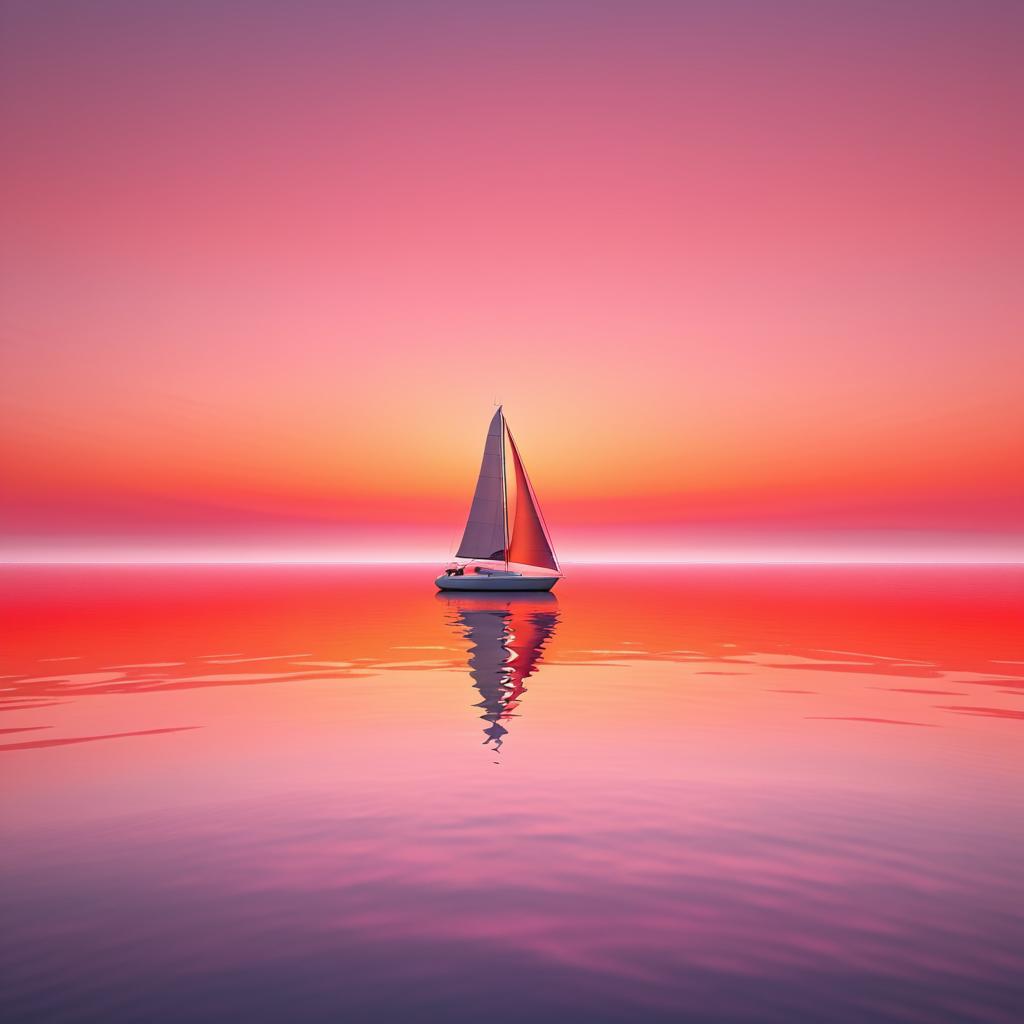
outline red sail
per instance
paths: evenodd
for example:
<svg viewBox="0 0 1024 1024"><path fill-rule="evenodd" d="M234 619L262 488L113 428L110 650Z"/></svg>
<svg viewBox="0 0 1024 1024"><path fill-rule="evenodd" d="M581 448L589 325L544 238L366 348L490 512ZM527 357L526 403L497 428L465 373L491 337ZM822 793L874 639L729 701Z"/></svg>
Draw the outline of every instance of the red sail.
<svg viewBox="0 0 1024 1024"><path fill-rule="evenodd" d="M560 570L553 551L538 507L536 498L513 438L506 425L506 430L513 458L517 493L515 515L508 555L509 562Z"/></svg>

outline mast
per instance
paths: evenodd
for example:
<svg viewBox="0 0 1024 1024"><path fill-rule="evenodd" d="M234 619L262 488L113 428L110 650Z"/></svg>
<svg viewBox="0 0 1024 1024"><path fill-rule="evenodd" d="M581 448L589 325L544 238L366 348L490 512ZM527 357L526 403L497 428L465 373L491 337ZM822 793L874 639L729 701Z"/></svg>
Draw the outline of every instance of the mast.
<svg viewBox="0 0 1024 1024"><path fill-rule="evenodd" d="M508 571L509 561L509 540L508 517L507 484L505 461L505 435L507 428L504 418L503 407L499 405L499 413L501 420L500 441L502 498L503 512L504 546L503 544L505 570Z"/></svg>

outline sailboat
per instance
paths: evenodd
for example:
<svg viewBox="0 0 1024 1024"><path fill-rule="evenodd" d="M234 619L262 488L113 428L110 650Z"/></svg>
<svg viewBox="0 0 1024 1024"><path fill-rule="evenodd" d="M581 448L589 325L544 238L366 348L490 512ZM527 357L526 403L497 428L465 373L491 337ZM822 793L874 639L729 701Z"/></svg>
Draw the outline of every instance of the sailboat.
<svg viewBox="0 0 1024 1024"><path fill-rule="evenodd" d="M465 530L453 563L435 581L438 589L460 591L549 591L562 576L544 520L517 446L499 405L489 425L480 471ZM506 440L514 470L515 501L511 527L509 521L509 489L506 477Z"/></svg>

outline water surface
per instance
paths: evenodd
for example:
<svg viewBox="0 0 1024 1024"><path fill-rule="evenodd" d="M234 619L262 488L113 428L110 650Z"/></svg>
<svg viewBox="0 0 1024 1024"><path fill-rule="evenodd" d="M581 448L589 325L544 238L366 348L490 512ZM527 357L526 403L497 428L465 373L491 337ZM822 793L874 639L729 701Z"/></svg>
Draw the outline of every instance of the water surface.
<svg viewBox="0 0 1024 1024"><path fill-rule="evenodd" d="M435 596L429 567L10 567L0 572L0 610L6 635L0 677L0 750L4 827L0 945L10 1021L434 1020L439 1021L1016 1021L1024 1001L1024 798L1024 571L1013 568L574 568L552 596Z"/></svg>

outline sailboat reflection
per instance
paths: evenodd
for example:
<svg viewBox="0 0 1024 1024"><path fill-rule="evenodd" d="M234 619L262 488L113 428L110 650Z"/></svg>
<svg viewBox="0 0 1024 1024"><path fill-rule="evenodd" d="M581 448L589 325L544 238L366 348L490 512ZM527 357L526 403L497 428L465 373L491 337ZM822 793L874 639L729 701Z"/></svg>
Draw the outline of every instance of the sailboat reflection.
<svg viewBox="0 0 1024 1024"><path fill-rule="evenodd" d="M482 699L476 706L482 709L481 719L486 723L484 745L498 753L508 731L505 723L515 716L526 689L525 680L537 671L546 644L554 634L558 619L558 599L551 593L458 594L441 592L436 599L448 607L450 623L457 632L469 642L469 670L475 687Z"/></svg>

